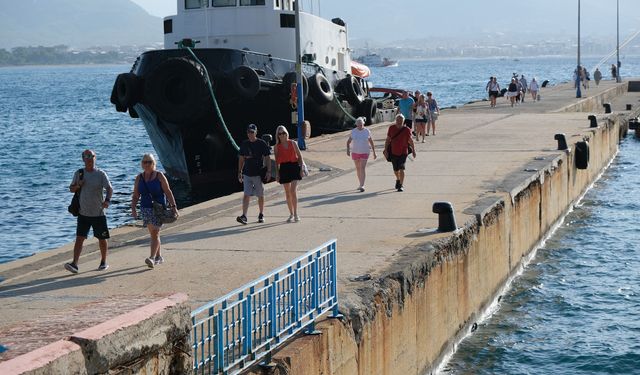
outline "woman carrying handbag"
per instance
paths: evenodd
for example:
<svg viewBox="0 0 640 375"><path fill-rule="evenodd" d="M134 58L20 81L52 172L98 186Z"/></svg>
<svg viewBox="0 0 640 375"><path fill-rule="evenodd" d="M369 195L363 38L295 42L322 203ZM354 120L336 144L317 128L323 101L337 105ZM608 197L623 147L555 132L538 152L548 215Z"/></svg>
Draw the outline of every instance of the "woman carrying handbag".
<svg viewBox="0 0 640 375"><path fill-rule="evenodd" d="M143 221L143 225L147 227L150 235L150 257L145 259L145 263L150 268L163 263L164 259L161 254L161 242L159 234L163 221L154 210L154 204L166 205L167 199L170 207L177 219L178 215L175 199L167 180L163 173L156 170L156 160L152 154L144 154L141 163L143 172L136 177L132 197L131 208L132 216L137 220L138 214L136 207L139 199L140 201L140 211Z"/></svg>

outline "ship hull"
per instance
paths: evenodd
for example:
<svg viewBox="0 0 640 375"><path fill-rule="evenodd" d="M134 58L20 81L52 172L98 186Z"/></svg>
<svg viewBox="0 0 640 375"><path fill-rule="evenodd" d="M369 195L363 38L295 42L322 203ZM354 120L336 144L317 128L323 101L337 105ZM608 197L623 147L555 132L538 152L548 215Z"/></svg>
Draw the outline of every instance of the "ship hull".
<svg viewBox="0 0 640 375"><path fill-rule="evenodd" d="M265 54L229 49L194 49L197 60L186 49L146 51L135 62L130 73L119 75L114 86L112 101L120 112L128 110L132 117L140 117L165 170L172 177L186 182L195 193L207 192L211 195L221 195L237 189L237 154L236 145L246 138L246 126L252 122L258 126L259 134L273 134L278 125L285 125L293 139L297 136L297 126L291 122L293 109L290 86L295 65L293 61L275 58ZM341 131L352 128L355 116L366 116L370 122L375 121L376 102L367 98L366 82L346 74L325 70L313 64L303 64L303 73L308 80L305 90L305 119L311 123L312 135ZM213 92L212 96L207 84L207 74Z"/></svg>

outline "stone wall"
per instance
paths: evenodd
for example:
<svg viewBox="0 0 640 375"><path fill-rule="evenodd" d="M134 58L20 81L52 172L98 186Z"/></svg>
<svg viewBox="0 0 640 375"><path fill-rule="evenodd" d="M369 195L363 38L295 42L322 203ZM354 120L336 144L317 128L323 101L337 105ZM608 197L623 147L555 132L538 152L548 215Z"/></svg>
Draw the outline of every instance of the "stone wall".
<svg viewBox="0 0 640 375"><path fill-rule="evenodd" d="M624 123L621 117L612 116L581 136L568 139L569 149L548 160L532 177L481 202L464 212L474 214L475 220L467 222L461 230L442 240L402 250L393 266L386 270L384 277L363 284L340 302L340 310L346 317L342 320L326 320L316 325L323 335L298 338L274 354L273 360L278 366L269 373L284 374L340 374L349 375L392 374L405 375L432 373L443 358L473 326L480 314L494 301L509 278L515 274L544 237L588 188L616 154ZM589 167L585 171L575 168L575 142L587 139L590 147ZM251 368L247 372L253 374L264 373L259 368Z"/></svg>

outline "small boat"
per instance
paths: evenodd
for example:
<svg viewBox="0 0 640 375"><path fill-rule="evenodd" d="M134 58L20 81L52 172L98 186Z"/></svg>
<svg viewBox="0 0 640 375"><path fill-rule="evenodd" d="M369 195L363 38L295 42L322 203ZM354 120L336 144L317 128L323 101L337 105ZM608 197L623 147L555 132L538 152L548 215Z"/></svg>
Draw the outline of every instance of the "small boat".
<svg viewBox="0 0 640 375"><path fill-rule="evenodd" d="M398 66L398 61L394 60L384 57L384 58L379 55L375 53L369 53L365 55L358 57L356 60L361 63L368 66L375 67L394 67Z"/></svg>
<svg viewBox="0 0 640 375"><path fill-rule="evenodd" d="M285 125L292 136L296 136L297 127L292 121L296 100L295 0L177 0L177 14L164 18L164 49L144 52L134 62L130 72L117 75L110 99L117 110L140 118L167 174L174 178L185 181L192 190L210 192L233 186L237 189L237 144L246 138L246 126L255 122L261 134L273 134L278 125ZM377 102L368 96L367 67L352 70L345 22L338 18L327 20L300 9L300 41L302 60L304 107L305 119L311 123L314 135L351 129L357 116L364 116L369 124L376 121Z"/></svg>

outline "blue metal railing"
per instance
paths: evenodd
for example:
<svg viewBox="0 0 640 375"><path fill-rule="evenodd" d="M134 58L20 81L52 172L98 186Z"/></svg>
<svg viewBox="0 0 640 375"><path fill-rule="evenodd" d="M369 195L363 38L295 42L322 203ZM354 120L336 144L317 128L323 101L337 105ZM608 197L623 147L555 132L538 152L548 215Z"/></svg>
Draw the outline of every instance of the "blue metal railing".
<svg viewBox="0 0 640 375"><path fill-rule="evenodd" d="M338 317L337 293L336 240L332 240L311 251L288 264L216 300L197 309L192 312L194 372L200 374L225 374L234 373L252 364L267 355L281 343L290 337L302 331L309 332L314 331L315 321L319 316L331 310L334 317Z"/></svg>

